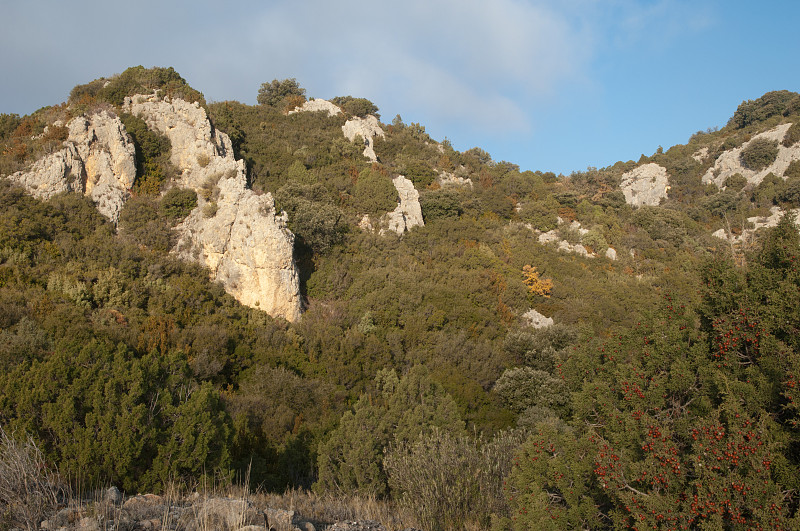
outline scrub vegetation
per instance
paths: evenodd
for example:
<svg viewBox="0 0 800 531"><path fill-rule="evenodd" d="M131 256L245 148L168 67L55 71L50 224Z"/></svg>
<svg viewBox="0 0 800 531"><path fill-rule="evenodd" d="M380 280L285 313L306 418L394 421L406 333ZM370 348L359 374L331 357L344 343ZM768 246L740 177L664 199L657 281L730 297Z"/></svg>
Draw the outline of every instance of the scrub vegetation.
<svg viewBox="0 0 800 531"><path fill-rule="evenodd" d="M74 490L112 484L130 494L246 477L252 490L380 500L425 529L797 528L800 485L798 386L800 359L800 236L790 217L736 246L710 236L719 227L740 234L751 216L767 214L770 207L800 208L800 171L765 178L758 186L731 176L723 192L699 181L715 158L695 159L695 152L721 153L782 122L798 122L798 94L781 91L742 104L724 129L695 133L688 142L634 161L563 175L522 169L476 148L461 153L397 116L375 143L378 163L365 162L362 143L346 141L340 129L347 117L378 111L368 99L340 97L347 114L286 113L286 99L306 97L295 79L263 84L257 105L205 101L171 69L136 69L74 88L69 103L26 116L0 115L0 174L14 173L66 138L60 129L36 138L52 120L103 104L114 110L129 93L154 90L203 102L215 127L230 135L237 157L244 159L253 190L272 193L294 232L306 309L299 323L289 323L236 303L202 268L173 258L171 228L197 206L196 193L178 188L158 193L173 176L167 161L170 145L130 115L123 118L137 144L138 181L116 228L87 199L72 193L41 202L0 178L0 468L26 448L39 471L54 471ZM418 188L425 225L399 236L361 230L360 217L392 210L398 201L390 178L403 174ZM657 207L632 208L618 189L621 175L645 161L663 165L670 175L670 197ZM21 513L0 476L0 526L24 527L33 516ZM563 240L588 246L598 256L586 257L539 243L536 231L557 229ZM752 142L741 154L747 168L768 167L778 146ZM556 322L549 328L533 328L524 316L532 308ZM472 181L470 186L441 184L444 173ZM587 233L569 227L576 220Z"/></svg>

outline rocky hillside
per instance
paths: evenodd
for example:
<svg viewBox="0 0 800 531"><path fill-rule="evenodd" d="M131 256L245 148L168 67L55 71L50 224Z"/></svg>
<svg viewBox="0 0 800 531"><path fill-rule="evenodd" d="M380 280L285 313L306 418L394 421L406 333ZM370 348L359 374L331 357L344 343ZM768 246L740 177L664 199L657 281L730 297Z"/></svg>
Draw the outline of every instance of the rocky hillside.
<svg viewBox="0 0 800 531"><path fill-rule="evenodd" d="M635 160L563 175L522 169L477 147L461 152L399 116L387 123L370 100L348 96L309 100L295 79L263 83L256 106L233 101L208 103L173 70L136 68L74 88L66 104L43 108L30 116L0 115L0 428L30 436L42 453L41 473L57 470L81 489L115 485L125 501L178 484L190 491L212 477L265 492L295 488L331 497L355 497L389 504L420 529L539 529L553 524L581 528L648 526L701 527L798 527L798 410L794 396L800 352L798 230L800 196L800 95L781 90L741 104L725 127L697 132L686 142ZM0 492L0 526L20 519ZM187 499L180 517L189 520L202 506ZM55 510L41 518L56 525L65 514Z"/></svg>

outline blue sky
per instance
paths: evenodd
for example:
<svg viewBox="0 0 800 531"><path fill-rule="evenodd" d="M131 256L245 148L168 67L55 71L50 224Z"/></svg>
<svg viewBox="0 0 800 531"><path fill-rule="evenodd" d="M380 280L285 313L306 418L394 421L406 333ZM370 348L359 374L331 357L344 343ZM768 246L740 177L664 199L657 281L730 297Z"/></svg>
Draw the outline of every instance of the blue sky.
<svg viewBox="0 0 800 531"><path fill-rule="evenodd" d="M235 100L254 104L261 82L295 77L311 97L358 96L373 100L387 124L398 113L406 123L420 122L437 141L447 137L456 149L484 148L497 160L510 161L525 169L568 173L591 166L602 167L687 141L695 131L725 124L740 102L780 88L800 92L800 58L796 36L800 18L800 1L680 0L411 0L279 0L230 2L188 1L0 0L4 15L0 20L0 112L23 114L66 100L72 86L119 72L130 66L172 66L210 101Z"/></svg>

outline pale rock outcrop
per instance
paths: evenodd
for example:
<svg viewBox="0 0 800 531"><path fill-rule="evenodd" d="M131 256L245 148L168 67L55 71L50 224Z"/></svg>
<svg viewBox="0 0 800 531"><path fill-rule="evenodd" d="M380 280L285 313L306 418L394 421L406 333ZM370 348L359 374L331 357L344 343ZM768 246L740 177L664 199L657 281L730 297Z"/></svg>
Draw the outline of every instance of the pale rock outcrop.
<svg viewBox="0 0 800 531"><path fill-rule="evenodd" d="M342 113L342 110L338 106L327 100L321 99L312 99L305 102L303 105L288 112L289 115L301 112L326 112L331 117Z"/></svg>
<svg viewBox="0 0 800 531"><path fill-rule="evenodd" d="M371 219L369 215L365 214L359 222L359 229L370 232L375 230Z"/></svg>
<svg viewBox="0 0 800 531"><path fill-rule="evenodd" d="M366 213L359 222L359 228L365 231L373 231L377 229L381 235L388 230L400 235L416 226L424 226L418 192L411 181L400 174L392 180L400 200L394 211L385 213L376 224Z"/></svg>
<svg viewBox="0 0 800 531"><path fill-rule="evenodd" d="M667 172L665 168L655 163L647 163L623 174L620 187L625 197L627 203L637 207L645 205L656 206L660 203L661 199L667 198L669 188Z"/></svg>
<svg viewBox="0 0 800 531"><path fill-rule="evenodd" d="M530 230L533 230L537 235L538 242L543 245L554 244L559 251L578 254L588 258L594 258L597 256L590 252L582 243L572 244L560 237L556 229L543 232L533 228L530 224L523 225ZM569 223L568 228L576 233L580 239L591 231L582 227L579 221L574 220ZM559 225L563 225L567 222L558 216L557 221Z"/></svg>
<svg viewBox="0 0 800 531"><path fill-rule="evenodd" d="M617 253L615 249L611 247L607 248L607 249L605 254L606 258L612 261L616 261L617 259Z"/></svg>
<svg viewBox="0 0 800 531"><path fill-rule="evenodd" d="M792 125L787 123L755 136L741 146L724 152L717 158L713 166L703 175L702 180L704 184L713 183L722 189L726 180L731 176L737 173L741 174L749 184L758 185L770 172L779 177L783 177L790 163L794 160L800 160L800 142L788 148L780 143L783 139L787 131ZM743 150L756 139L764 139L778 142L778 154L775 161L769 166L759 171L750 170L742 165L740 157Z"/></svg>
<svg viewBox="0 0 800 531"><path fill-rule="evenodd" d="M540 313L534 309L531 309L521 316L525 324L534 328L545 328L553 325L554 321L551 317L547 317Z"/></svg>
<svg viewBox="0 0 800 531"><path fill-rule="evenodd" d="M702 148L691 155L693 159L697 162L701 162L707 158L709 154L709 149L708 147L704 147Z"/></svg>
<svg viewBox="0 0 800 531"><path fill-rule="evenodd" d="M750 239L758 229L775 227L784 215L792 216L795 223L800 225L800 209L793 209L786 212L777 206L773 206L770 210L770 216L759 216L749 217L747 220L752 226L743 230L740 234L732 234L723 228L711 233L714 237L731 242L735 244L740 244Z"/></svg>
<svg viewBox="0 0 800 531"><path fill-rule="evenodd" d="M66 192L83 192L82 180L85 172L84 166L76 147L72 143L68 143L63 149L37 160L28 171L18 172L8 176L9 179L21 185L32 195L42 200L46 200L59 193Z"/></svg>
<svg viewBox="0 0 800 531"><path fill-rule="evenodd" d="M373 162L377 162L377 156L374 150L374 137L379 137L384 138L385 134L381 127L377 118L371 114L363 118L359 117L350 118L341 128L345 137L352 142L357 136L361 136L365 146L363 155Z"/></svg>
<svg viewBox="0 0 800 531"><path fill-rule="evenodd" d="M136 176L135 149L120 119L104 111L92 115L76 117L67 124L68 134L62 149L35 162L29 171L13 173L9 178L25 187L33 196L45 200L61 192L72 192L83 193L95 202L99 211L113 222L117 222L121 208L128 198Z"/></svg>
<svg viewBox="0 0 800 531"><path fill-rule="evenodd" d="M436 181L442 188L450 186L457 186L467 188L473 188L473 183L471 179L457 176L455 174L443 171L439 171Z"/></svg>
<svg viewBox="0 0 800 531"><path fill-rule="evenodd" d="M424 226L420 203L419 202L419 193L415 188L412 181L401 175L391 179L398 193L400 201L394 211L390 212L385 215L385 219L389 230L400 234L417 226Z"/></svg>
<svg viewBox="0 0 800 531"><path fill-rule="evenodd" d="M174 251L182 258L199 262L209 268L212 279L220 281L228 292L243 304L292 321L300 319L301 307L298 270L293 259L294 235L287 229L285 213L276 214L271 193L259 195L247 188L244 161L234 159L230 139L226 134L213 129L202 107L179 99L163 100L151 95L126 98L125 109L145 120L148 126L165 134L172 143L171 159L181 172L177 185L194 189L198 194L198 205L176 228L179 239Z"/></svg>
<svg viewBox="0 0 800 531"><path fill-rule="evenodd" d="M172 145L171 162L183 173L189 172L193 177L197 174L210 173L215 170L203 171L214 157L233 160L232 144L228 136L213 129L203 108L196 102L190 103L178 98L172 99L166 98L162 99L153 93L152 95L137 95L125 98L124 107L125 111L140 117L147 123L148 127L164 134L169 138Z"/></svg>

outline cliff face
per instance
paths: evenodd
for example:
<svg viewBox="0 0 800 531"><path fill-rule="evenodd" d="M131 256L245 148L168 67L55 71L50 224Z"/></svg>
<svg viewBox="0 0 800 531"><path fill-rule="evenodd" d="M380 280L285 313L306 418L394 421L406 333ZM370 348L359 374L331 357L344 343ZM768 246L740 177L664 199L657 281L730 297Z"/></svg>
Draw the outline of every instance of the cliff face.
<svg viewBox="0 0 800 531"><path fill-rule="evenodd" d="M790 147L786 147L780 144L792 124L788 123L777 126L770 130L756 135L750 140L741 146L724 152L715 160L714 164L702 177L702 183L713 183L722 189L727 178L737 173L743 176L749 184L758 185L770 172L779 177L783 177L792 160L800 160L800 144L796 144ZM759 139L768 140L778 142L778 154L775 160L768 166L758 171L751 170L743 165L741 159L742 152L752 143Z"/></svg>
<svg viewBox="0 0 800 531"><path fill-rule="evenodd" d="M655 163L649 163L640 166L630 171L623 174L620 186L628 204L639 207L643 205L656 206L660 204L661 199L666 198L669 189L668 176L665 168Z"/></svg>
<svg viewBox="0 0 800 531"><path fill-rule="evenodd" d="M126 132L124 126L117 117L102 111L96 114L73 118L67 125L69 133L62 149L35 162L29 171L16 173L8 177L26 188L33 196L45 200L61 192L78 192L90 197L96 204L99 211L113 222L117 222L121 208L130 195L129 190L133 185L136 173L135 158L135 149Z"/></svg>
<svg viewBox="0 0 800 531"><path fill-rule="evenodd" d="M177 228L179 239L175 252L182 258L200 262L210 269L212 278L221 281L227 291L244 304L293 321L299 320L301 310L298 271L293 259L294 235L287 229L285 215L276 214L272 196L268 193L259 195L247 188L244 162L235 160L229 136L213 129L202 107L178 99L170 100L149 96L137 95L125 100L125 110L145 120L149 127L166 135L172 143L171 161L182 172L177 184L195 190L198 195L198 205Z"/></svg>

